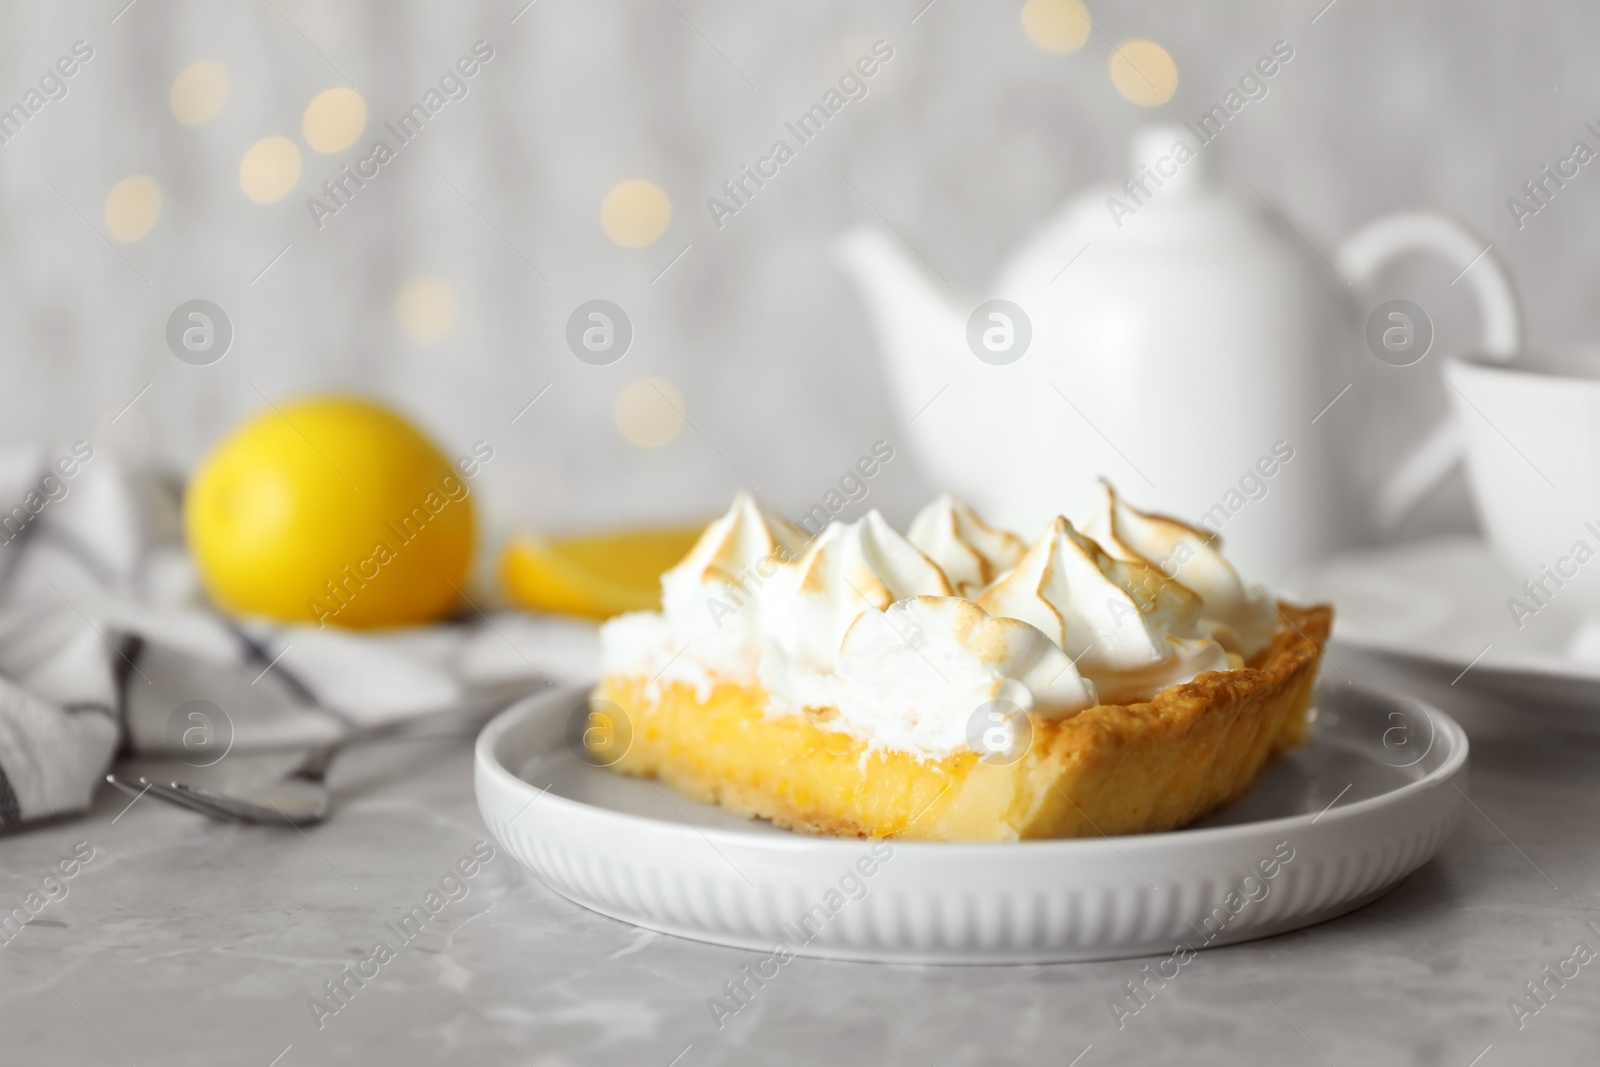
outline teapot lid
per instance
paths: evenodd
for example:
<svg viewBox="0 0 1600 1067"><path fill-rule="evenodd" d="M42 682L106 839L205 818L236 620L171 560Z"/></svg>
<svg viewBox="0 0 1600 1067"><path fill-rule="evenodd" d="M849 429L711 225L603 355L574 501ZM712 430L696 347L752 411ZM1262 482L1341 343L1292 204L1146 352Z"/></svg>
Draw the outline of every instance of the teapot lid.
<svg viewBox="0 0 1600 1067"><path fill-rule="evenodd" d="M1217 254L1251 254L1269 246L1290 245L1278 231L1282 226L1256 194L1213 179L1208 158L1211 136L1191 125L1151 125L1138 128L1131 140L1126 178L1091 186L1069 199L1020 250L1000 279L1003 291L1027 291L1052 279L1073 256L1093 245L1097 258L1123 250L1130 255L1147 255L1152 249L1201 244Z"/></svg>

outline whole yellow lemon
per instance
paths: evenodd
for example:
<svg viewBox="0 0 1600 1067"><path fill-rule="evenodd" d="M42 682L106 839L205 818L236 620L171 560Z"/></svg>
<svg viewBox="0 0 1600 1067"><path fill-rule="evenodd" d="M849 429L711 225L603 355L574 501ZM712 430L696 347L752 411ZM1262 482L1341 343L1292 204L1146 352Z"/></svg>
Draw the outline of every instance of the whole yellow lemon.
<svg viewBox="0 0 1600 1067"><path fill-rule="evenodd" d="M433 443L407 420L381 405L356 397L328 396L275 406L239 426L203 461L188 488L183 505L187 539L209 593L224 611L285 621L359 627L397 626L431 621L454 609L471 562L475 541L475 516L467 482Z"/></svg>

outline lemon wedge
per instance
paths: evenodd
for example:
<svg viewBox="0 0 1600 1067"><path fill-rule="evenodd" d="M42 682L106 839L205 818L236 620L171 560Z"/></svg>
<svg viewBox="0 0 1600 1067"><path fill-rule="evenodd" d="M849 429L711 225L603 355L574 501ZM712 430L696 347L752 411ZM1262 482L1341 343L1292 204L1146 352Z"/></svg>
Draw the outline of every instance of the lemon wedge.
<svg viewBox="0 0 1600 1067"><path fill-rule="evenodd" d="M500 577L505 594L514 604L524 608L603 619L625 612L660 609L660 575L687 555L704 527L656 528L546 540L526 535L515 538L505 547L500 562Z"/></svg>

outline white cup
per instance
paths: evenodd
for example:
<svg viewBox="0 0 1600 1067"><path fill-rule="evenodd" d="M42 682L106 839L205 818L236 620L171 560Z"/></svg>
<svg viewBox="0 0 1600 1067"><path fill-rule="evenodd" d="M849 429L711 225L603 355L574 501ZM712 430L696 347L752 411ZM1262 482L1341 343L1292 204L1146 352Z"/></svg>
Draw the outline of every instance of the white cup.
<svg viewBox="0 0 1600 1067"><path fill-rule="evenodd" d="M1465 437L1468 477L1479 518L1489 540L1523 584L1506 592L1534 615L1555 604L1587 613L1600 612L1600 378L1545 370L1531 363L1494 364L1474 359L1448 360L1445 373L1458 430ZM1525 624L1529 614L1507 601L1518 623Z"/></svg>

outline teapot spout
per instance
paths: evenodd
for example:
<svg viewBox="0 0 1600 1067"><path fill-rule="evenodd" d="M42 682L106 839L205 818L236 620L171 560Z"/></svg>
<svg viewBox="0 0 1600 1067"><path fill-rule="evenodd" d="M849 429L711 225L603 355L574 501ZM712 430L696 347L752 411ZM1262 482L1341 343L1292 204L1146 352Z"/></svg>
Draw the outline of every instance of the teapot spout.
<svg viewBox="0 0 1600 1067"><path fill-rule="evenodd" d="M882 347L895 376L915 389L922 379L937 377L946 373L938 366L947 359L958 358L964 327L960 318L896 241L885 233L866 226L848 231L837 240L838 260L862 290Z"/></svg>

